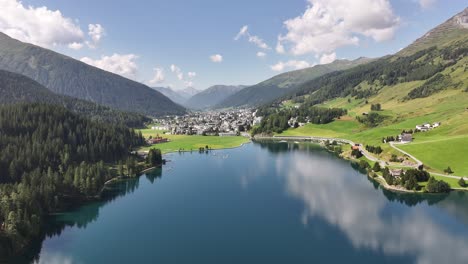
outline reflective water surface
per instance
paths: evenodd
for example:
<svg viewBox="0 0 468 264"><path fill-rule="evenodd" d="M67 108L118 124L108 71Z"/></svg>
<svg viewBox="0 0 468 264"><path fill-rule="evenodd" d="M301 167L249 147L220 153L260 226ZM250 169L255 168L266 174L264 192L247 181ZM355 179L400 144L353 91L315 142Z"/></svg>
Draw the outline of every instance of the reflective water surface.
<svg viewBox="0 0 468 264"><path fill-rule="evenodd" d="M88 205L66 214L52 218L47 236L36 244L20 262L61 263L358 263L468 263L468 194L457 192L446 195L428 195L396 194L381 189L347 161L342 160L312 144L254 143L238 149L215 151L208 154L190 153L168 155L169 162L163 169L154 171L137 179L117 184L107 191L105 201Z"/></svg>

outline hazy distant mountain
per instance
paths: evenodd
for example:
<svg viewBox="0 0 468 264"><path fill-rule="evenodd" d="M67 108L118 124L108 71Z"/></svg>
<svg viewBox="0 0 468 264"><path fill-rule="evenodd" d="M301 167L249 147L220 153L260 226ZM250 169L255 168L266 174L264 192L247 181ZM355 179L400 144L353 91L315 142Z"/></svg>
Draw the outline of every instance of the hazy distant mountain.
<svg viewBox="0 0 468 264"><path fill-rule="evenodd" d="M184 104L187 100L189 97L189 96L185 94L181 94L178 92L168 87L151 87L154 89L160 92L164 95L170 99L174 102L180 105L184 105Z"/></svg>
<svg viewBox="0 0 468 264"><path fill-rule="evenodd" d="M216 105L220 103L227 98L233 94L247 87L242 85L236 86L220 85L216 85L206 89L191 97L184 105L189 108L194 109L206 109L211 108Z"/></svg>
<svg viewBox="0 0 468 264"><path fill-rule="evenodd" d="M177 90L178 93L182 96L187 98L188 99L193 96L199 93L201 91L192 87L188 87L186 88L181 90Z"/></svg>
<svg viewBox="0 0 468 264"><path fill-rule="evenodd" d="M74 112L95 120L113 123L123 123L131 127L142 127L144 123L151 120L140 114L124 112L83 100L63 95L59 95L54 93L35 81L25 76L16 73L0 70L0 105L6 104L23 103L44 103L58 105L62 106Z"/></svg>
<svg viewBox="0 0 468 264"><path fill-rule="evenodd" d="M87 100L127 111L132 111L154 116L168 114L180 114L185 112L184 108L176 104L160 93L142 84L112 73L102 70L61 54L31 44L23 43L0 32L0 69L22 74L38 82L53 92Z"/></svg>
<svg viewBox="0 0 468 264"><path fill-rule="evenodd" d="M284 73L280 74L260 83L241 90L216 105L216 108L222 108L246 106L257 106L269 102L282 96L289 92L290 89L295 88L307 82L325 74L336 71L348 69L361 64L366 63L372 60L367 58L360 58L352 61L346 60L337 60L329 64L316 66L304 69Z"/></svg>

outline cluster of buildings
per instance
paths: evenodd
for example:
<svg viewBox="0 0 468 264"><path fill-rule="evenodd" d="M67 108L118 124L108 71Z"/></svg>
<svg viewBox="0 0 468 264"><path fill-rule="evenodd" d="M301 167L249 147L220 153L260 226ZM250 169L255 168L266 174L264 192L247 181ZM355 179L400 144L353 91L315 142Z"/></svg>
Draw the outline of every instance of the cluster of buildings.
<svg viewBox="0 0 468 264"><path fill-rule="evenodd" d="M440 126L441 124L440 122L436 122L431 125L430 123L425 123L421 125L416 125L416 130L421 132L425 132L431 130Z"/></svg>
<svg viewBox="0 0 468 264"><path fill-rule="evenodd" d="M298 121L298 117L291 117L288 121L288 125L293 128L305 126L304 125L307 123L301 122Z"/></svg>
<svg viewBox="0 0 468 264"><path fill-rule="evenodd" d="M162 137L158 135L155 137L149 137L151 138L147 139L147 143L151 145L156 144L169 142L169 139L167 138Z"/></svg>
<svg viewBox="0 0 468 264"><path fill-rule="evenodd" d="M432 124L428 123L425 123L421 125L416 125L415 130L415 132L426 132L435 128L439 127L441 124L440 122L436 122ZM413 131L410 132L412 133L402 133L402 134L398 136L398 141L400 141L402 143L408 143L413 141Z"/></svg>
<svg viewBox="0 0 468 264"><path fill-rule="evenodd" d="M154 119L153 121L159 125L150 127L154 130L164 131L167 133L177 135L205 135L228 136L236 136L242 134L250 129L254 125L261 122L261 118L255 116L255 111L248 109L237 109L235 110L224 111L198 112L190 113L183 116L177 116Z"/></svg>

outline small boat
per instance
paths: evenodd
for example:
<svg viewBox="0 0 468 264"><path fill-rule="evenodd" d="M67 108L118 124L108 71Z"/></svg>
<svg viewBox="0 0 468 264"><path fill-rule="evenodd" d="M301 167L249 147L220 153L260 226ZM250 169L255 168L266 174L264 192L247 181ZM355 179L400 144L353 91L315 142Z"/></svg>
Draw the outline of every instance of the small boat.
<svg viewBox="0 0 468 264"><path fill-rule="evenodd" d="M278 142L282 143L287 143L287 141L285 140L282 140Z"/></svg>
<svg viewBox="0 0 468 264"><path fill-rule="evenodd" d="M299 142L297 141L293 142L296 144L299 144Z"/></svg>

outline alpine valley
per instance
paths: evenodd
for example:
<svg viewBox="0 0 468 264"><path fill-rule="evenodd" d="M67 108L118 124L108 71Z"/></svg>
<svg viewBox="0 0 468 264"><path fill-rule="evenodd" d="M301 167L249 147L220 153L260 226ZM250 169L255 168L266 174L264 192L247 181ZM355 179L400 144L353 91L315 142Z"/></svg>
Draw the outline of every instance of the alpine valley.
<svg viewBox="0 0 468 264"><path fill-rule="evenodd" d="M2 0L0 11L0 263L444 263L468 263L468 250L468 9L462 1L393 1L383 0L335 1L308 0L305 11L295 18L285 19L298 12L299 3L216 2L178 3L174 1L95 3L52 1L35 8L33 1ZM136 54L102 56L99 63L84 63L82 57L107 51L137 49ZM87 31L79 25L101 17L104 24L88 24ZM257 68L259 64L280 74L272 76ZM235 36L229 29L245 23ZM134 77L126 78L126 71L135 71ZM271 31L278 23L281 33Z"/></svg>

